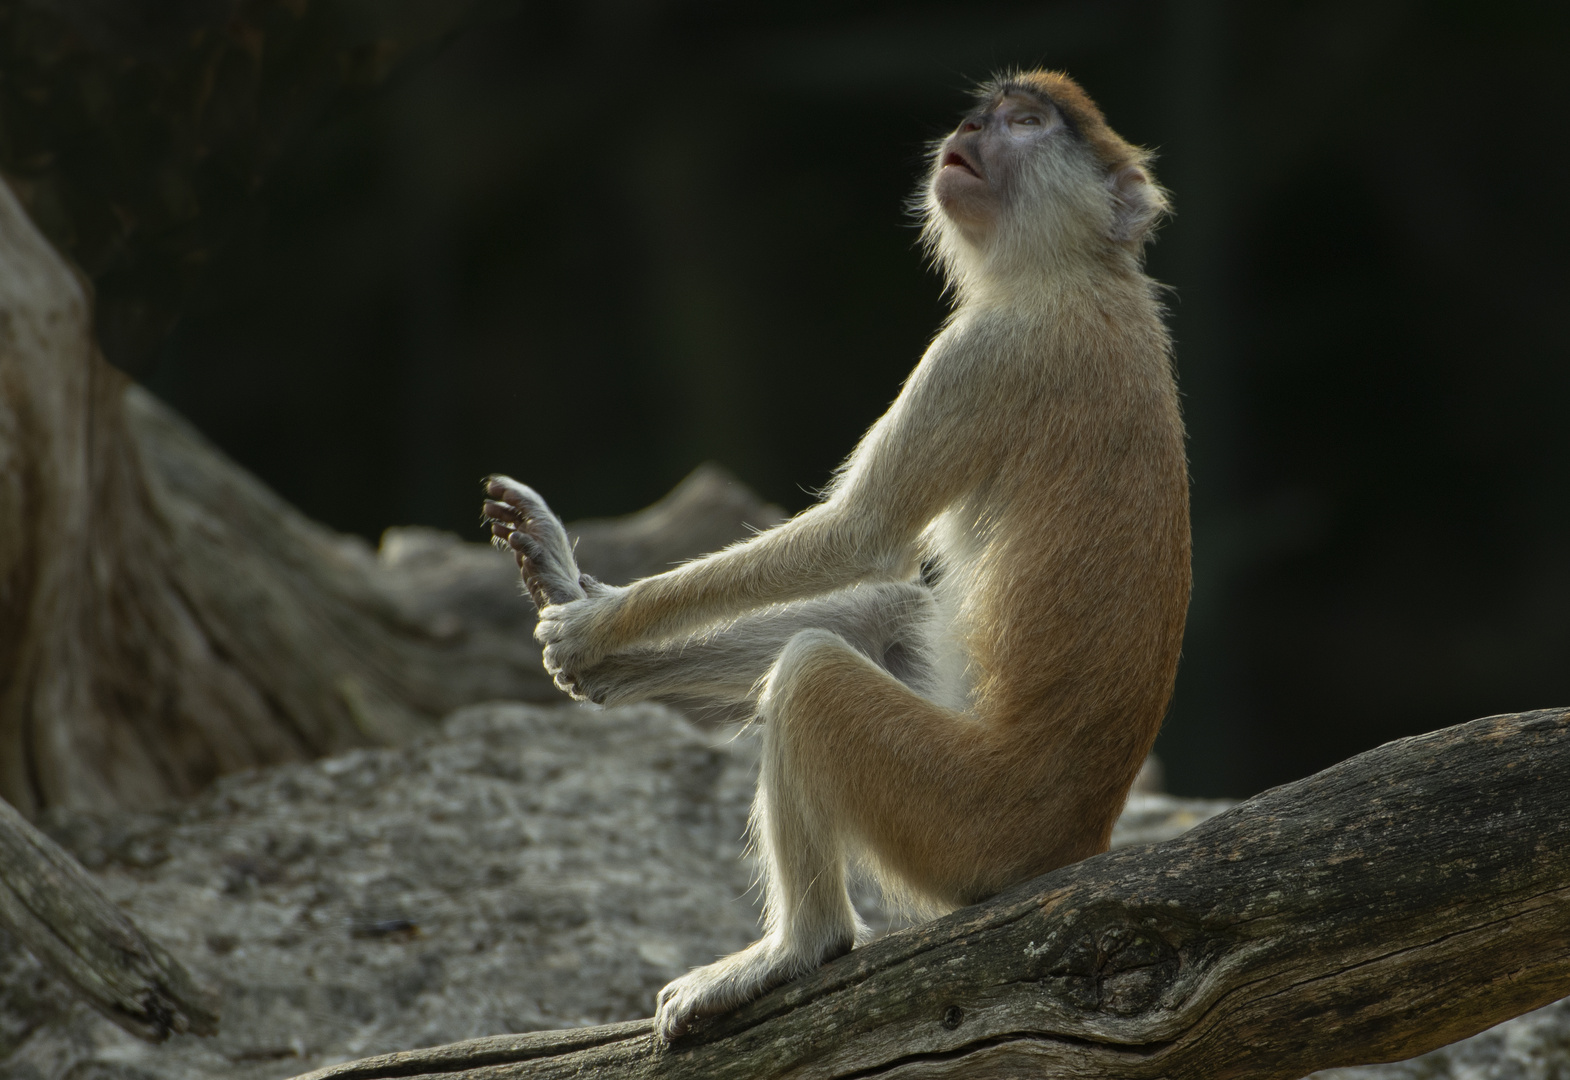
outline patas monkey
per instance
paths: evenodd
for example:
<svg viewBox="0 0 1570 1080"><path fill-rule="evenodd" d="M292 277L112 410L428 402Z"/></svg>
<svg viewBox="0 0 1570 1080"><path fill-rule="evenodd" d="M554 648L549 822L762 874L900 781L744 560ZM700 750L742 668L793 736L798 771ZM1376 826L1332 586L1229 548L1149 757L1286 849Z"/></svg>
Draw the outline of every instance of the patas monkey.
<svg viewBox="0 0 1570 1080"><path fill-rule="evenodd" d="M851 452L819 504L746 542L620 589L580 578L564 531L537 494L507 478L492 478L486 510L496 536L514 550L541 615L536 635L556 684L577 698L612 704L671 694L755 704L762 731L761 768L752 827L763 867L765 936L749 948L678 978L658 995L657 1030L670 1040L701 1016L727 1011L853 948L861 928L845 891L846 860L859 859L916 910L942 912L1105 849L1124 798L1159 728L1173 686L1190 587L1190 547L1184 437L1157 288L1143 272L1143 246L1167 202L1148 171L1148 154L1115 135L1086 94L1065 75L1041 71L1004 77L979 89L977 106L936 150L922 198L926 240L954 291L954 311L888 409Z"/></svg>

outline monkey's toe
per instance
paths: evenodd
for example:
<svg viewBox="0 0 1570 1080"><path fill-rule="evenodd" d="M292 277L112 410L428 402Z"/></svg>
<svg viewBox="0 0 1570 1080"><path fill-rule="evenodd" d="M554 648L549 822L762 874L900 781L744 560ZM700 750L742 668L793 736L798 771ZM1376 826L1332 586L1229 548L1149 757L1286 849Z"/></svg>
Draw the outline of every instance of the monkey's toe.
<svg viewBox="0 0 1570 1080"><path fill-rule="evenodd" d="M526 501L530 489L508 476L498 474L487 477L485 489L487 496L496 501L520 505Z"/></svg>
<svg viewBox="0 0 1570 1080"><path fill-rule="evenodd" d="M516 507L508 503L492 499L488 499L483 502L482 510L485 517L496 522L505 522L515 525L520 524L523 520Z"/></svg>
<svg viewBox="0 0 1570 1080"><path fill-rule="evenodd" d="M822 949L811 949L804 955L797 950L783 947L776 941L764 939L741 951L709 965L695 969L664 987L657 997L656 1031L667 1043L687 1033L697 1019L729 1012L814 969L822 963ZM827 955L839 955L842 950L830 949Z"/></svg>
<svg viewBox="0 0 1570 1080"><path fill-rule="evenodd" d="M658 995L655 1029L659 1037L668 1044L685 1035L691 1030L694 1021L702 1014L699 1010L701 995L695 992L689 984L693 975L701 973L700 969L665 987Z"/></svg>

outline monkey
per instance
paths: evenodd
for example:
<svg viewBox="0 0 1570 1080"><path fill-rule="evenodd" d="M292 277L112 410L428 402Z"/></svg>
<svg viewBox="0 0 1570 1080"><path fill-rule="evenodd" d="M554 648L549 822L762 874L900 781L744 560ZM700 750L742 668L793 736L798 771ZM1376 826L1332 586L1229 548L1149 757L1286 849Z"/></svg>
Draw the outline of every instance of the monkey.
<svg viewBox="0 0 1570 1080"><path fill-rule="evenodd" d="M1060 72L1006 73L978 87L973 108L934 149L918 201L924 245L945 277L952 311L886 411L861 438L816 503L791 519L725 549L619 588L579 574L565 530L536 492L504 476L490 477L484 509L496 540L513 551L540 614L536 635L554 683L574 698L607 704L678 695L751 706L761 733L760 769L750 831L761 865L764 934L754 945L676 978L657 995L656 1031L669 1043L701 1017L727 1012L852 950L867 934L846 893L847 867L865 866L890 896L919 916L944 913L1108 848L1112 826L1165 715L1176 673L1191 584L1186 443L1160 289L1144 272L1144 248L1170 203L1150 171L1151 154L1116 135L1081 86Z"/></svg>

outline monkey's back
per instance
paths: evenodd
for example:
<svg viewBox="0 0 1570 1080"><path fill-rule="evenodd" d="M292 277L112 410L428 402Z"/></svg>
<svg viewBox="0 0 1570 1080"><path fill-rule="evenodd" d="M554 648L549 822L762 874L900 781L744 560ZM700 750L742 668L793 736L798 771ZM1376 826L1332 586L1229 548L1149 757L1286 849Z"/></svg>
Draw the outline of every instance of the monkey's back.
<svg viewBox="0 0 1570 1080"><path fill-rule="evenodd" d="M1004 423L1035 434L995 462L989 481L946 515L949 524L933 532L940 547L968 546L951 561L961 572L940 583L964 659L971 712L987 726L995 760L1007 762L1018 827L997 830L1000 836L1025 838L1014 857L1021 875L1040 872L1104 849L1121 804L1161 724L1175 677L1190 589L1190 542L1184 437L1166 332L1146 281L1128 288L1066 298L1052 306L1052 318L994 333L997 362L1010 368L1010 388L997 402Z"/></svg>

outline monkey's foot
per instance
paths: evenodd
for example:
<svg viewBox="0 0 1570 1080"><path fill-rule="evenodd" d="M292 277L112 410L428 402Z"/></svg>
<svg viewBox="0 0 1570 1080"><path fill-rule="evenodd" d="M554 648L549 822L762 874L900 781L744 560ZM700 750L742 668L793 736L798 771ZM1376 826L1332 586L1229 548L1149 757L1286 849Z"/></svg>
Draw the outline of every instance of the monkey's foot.
<svg viewBox="0 0 1570 1080"><path fill-rule="evenodd" d="M508 477L498 475L488 478L483 509L495 542L510 551L517 560L525 589L537 608L584 599L587 587L594 579L579 573L570 541L561 522L538 493L531 488Z"/></svg>
<svg viewBox="0 0 1570 1080"><path fill-rule="evenodd" d="M707 966L695 969L664 987L657 996L656 1033L668 1043L686 1033L695 1019L731 1011L851 950L853 941L849 938L809 951L787 949L771 937Z"/></svg>

